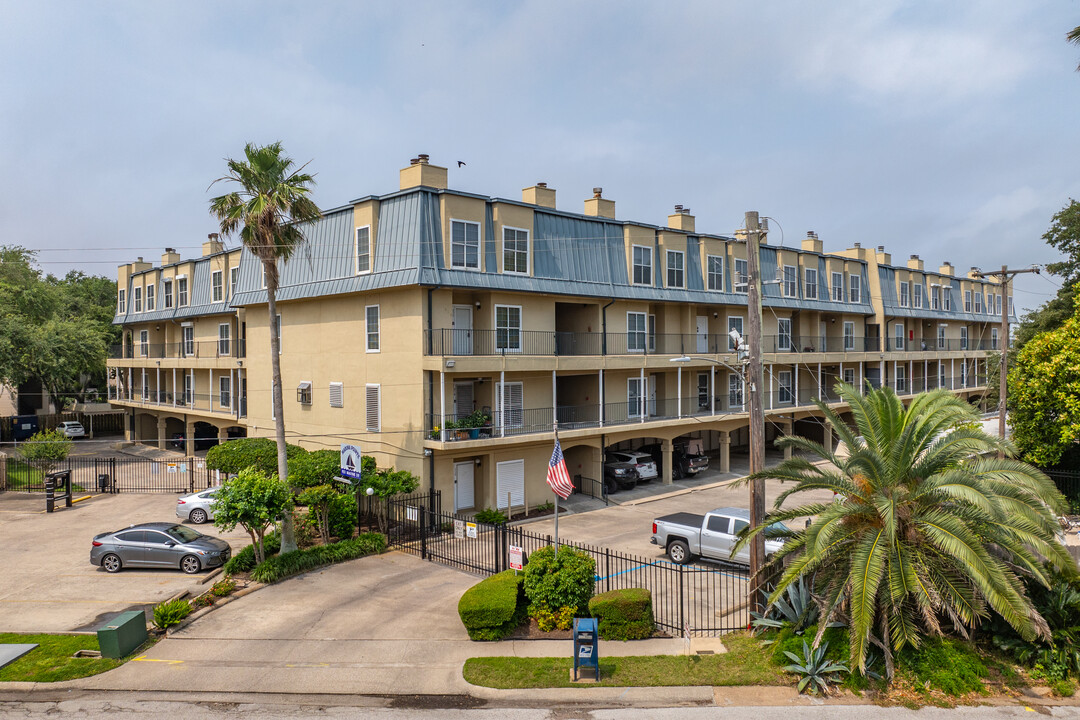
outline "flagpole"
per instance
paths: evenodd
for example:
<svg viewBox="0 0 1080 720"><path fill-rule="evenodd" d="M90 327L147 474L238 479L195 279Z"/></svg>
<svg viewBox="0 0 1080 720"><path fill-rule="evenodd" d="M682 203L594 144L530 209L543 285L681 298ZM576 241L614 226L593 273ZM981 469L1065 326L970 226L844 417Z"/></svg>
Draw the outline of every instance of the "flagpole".
<svg viewBox="0 0 1080 720"><path fill-rule="evenodd" d="M554 496L554 510L555 514L554 523L555 545L556 554L558 553L559 545L559 493L552 488ZM555 437L555 442L558 443L557 426L557 420L553 420L553 430Z"/></svg>

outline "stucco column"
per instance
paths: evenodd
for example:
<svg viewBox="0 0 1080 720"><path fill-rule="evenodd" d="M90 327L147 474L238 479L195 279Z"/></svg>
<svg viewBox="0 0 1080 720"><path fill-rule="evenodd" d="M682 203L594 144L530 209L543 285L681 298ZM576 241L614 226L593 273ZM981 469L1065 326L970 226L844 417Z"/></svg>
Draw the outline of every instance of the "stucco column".
<svg viewBox="0 0 1080 720"><path fill-rule="evenodd" d="M166 435L166 427L167 425L165 417L157 417L157 442L158 448L163 450L166 449L167 438Z"/></svg>
<svg viewBox="0 0 1080 720"><path fill-rule="evenodd" d="M727 431L719 431L720 454L719 457L719 468L720 472L725 473L730 472L730 433Z"/></svg>
<svg viewBox="0 0 1080 720"><path fill-rule="evenodd" d="M666 439L661 442L662 458L662 480L663 484L672 484L673 480L673 444L671 440Z"/></svg>
<svg viewBox="0 0 1080 720"><path fill-rule="evenodd" d="M189 418L191 417L185 417L185 454L190 457L194 455L194 438L195 426L194 421Z"/></svg>
<svg viewBox="0 0 1080 720"><path fill-rule="evenodd" d="M218 429L218 439L219 443L225 443L228 439L227 426L219 426Z"/></svg>
<svg viewBox="0 0 1080 720"><path fill-rule="evenodd" d="M793 434L793 421L786 421L783 426L785 435L789 436ZM793 457L793 449L790 445L784 447L784 459L789 460Z"/></svg>
<svg viewBox="0 0 1080 720"><path fill-rule="evenodd" d="M823 427L823 440L822 444L827 451L832 452L833 446L833 436L832 427L826 422Z"/></svg>

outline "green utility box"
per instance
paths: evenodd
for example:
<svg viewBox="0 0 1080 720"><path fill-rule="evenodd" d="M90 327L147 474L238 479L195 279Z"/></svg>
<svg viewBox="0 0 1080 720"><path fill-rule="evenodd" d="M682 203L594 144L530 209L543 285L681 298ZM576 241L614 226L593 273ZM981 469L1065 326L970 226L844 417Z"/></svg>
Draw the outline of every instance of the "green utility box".
<svg viewBox="0 0 1080 720"><path fill-rule="evenodd" d="M121 614L96 630L102 657L109 658L121 658L127 656L144 643L148 637L145 614L141 611L128 611Z"/></svg>

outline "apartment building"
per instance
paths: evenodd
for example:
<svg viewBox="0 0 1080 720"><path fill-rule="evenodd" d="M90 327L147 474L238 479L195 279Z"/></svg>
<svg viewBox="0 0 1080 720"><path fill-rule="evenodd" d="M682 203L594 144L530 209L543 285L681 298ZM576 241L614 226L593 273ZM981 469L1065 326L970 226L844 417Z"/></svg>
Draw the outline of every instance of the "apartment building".
<svg viewBox="0 0 1080 720"><path fill-rule="evenodd" d="M129 408L132 437L162 444L181 426L190 441L198 423L223 438L232 433L272 437L270 330L280 333L286 426L290 441L315 449L356 442L382 465L408 469L452 498L456 510L541 504L552 497L544 481L556 423L571 475L601 481L603 449L659 442L664 449L663 478L670 483L672 441L684 436L700 438L723 471L748 442L748 407L730 331L745 329L747 301L745 241L738 234L699 233L691 211L678 205L662 226L617 219L614 202L597 187L579 214L556 208L556 191L542 183L523 189L521 201L449 190L448 171L419 156L401 171L398 191L362 197L330 212L308 229L308 246L282 266L277 319L269 322L261 266L253 255L208 242L200 259L183 262L167 253L158 269L141 262L121 267L117 321L125 326L124 343L114 354L113 403ZM812 399L835 402L835 381L893 387L901 396L944 386L976 402L985 391L987 356L997 347L1001 302L1011 305L994 282L956 274L948 262L930 271L917 256L897 267L883 247L827 252L812 231L796 248L766 241L761 248L767 439L794 432L829 441ZM147 289L183 274L191 278L189 306L146 308ZM209 343L206 355L187 353L188 341ZM212 276L220 271L228 281L221 295ZM143 309L132 306L138 290Z"/></svg>

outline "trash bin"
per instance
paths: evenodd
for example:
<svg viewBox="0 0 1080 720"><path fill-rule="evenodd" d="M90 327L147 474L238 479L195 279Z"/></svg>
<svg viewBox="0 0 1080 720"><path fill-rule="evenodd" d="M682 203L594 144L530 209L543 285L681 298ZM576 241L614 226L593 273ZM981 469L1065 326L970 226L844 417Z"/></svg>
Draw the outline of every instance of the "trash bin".
<svg viewBox="0 0 1080 720"><path fill-rule="evenodd" d="M598 683L600 679L599 668L598 645L598 627L596 618L575 618L573 628L574 656L574 680L578 679L579 669L592 668L595 674L595 679Z"/></svg>
<svg viewBox="0 0 1080 720"><path fill-rule="evenodd" d="M128 611L120 614L97 630L97 636L102 657L111 658L122 658L130 654L147 640L148 636L144 611Z"/></svg>
<svg viewBox="0 0 1080 720"><path fill-rule="evenodd" d="M110 492L110 476L106 473L100 473L97 477L99 492L104 493Z"/></svg>

